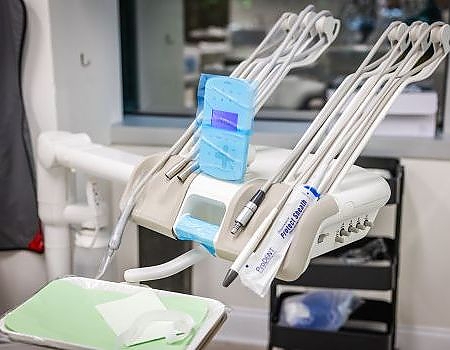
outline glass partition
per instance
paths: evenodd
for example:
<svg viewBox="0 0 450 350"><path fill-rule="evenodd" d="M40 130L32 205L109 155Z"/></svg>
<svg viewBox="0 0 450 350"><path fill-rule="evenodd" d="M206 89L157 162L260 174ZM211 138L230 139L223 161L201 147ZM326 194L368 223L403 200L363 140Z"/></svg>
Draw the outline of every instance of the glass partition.
<svg viewBox="0 0 450 350"><path fill-rule="evenodd" d="M168 1L146 0L120 0L120 13L122 48L124 114L161 115L194 115L196 105L196 90L199 74L203 72L228 75L239 62L248 56L283 12L299 12L311 2L319 10L326 9L342 21L341 31L337 39L315 64L309 67L291 71L271 97L257 117L298 119L313 118L345 76L356 69L384 29L394 20L400 20L409 24L416 20L429 22L448 21L448 1L428 0L362 0L342 1L324 0L316 1L294 0L200 0ZM394 114L409 116L417 114L409 100L421 98L430 108L424 112L436 131L441 126L445 88L446 64L442 64L431 79L409 87L396 104Z"/></svg>

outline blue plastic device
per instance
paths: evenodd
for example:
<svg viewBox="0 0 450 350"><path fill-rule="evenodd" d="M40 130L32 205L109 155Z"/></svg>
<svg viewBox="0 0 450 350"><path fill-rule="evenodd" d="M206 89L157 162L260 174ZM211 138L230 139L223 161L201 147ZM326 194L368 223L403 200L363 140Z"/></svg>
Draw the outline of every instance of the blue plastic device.
<svg viewBox="0 0 450 350"><path fill-rule="evenodd" d="M219 226L204 221L196 218L189 215L185 215L181 217L174 230L178 240L183 240L194 241L199 243L203 245L209 252L211 254L215 256L214 239L219 230Z"/></svg>
<svg viewBox="0 0 450 350"><path fill-rule="evenodd" d="M253 109L255 94L255 88L249 83L240 79L222 76L213 76L206 79L203 104L203 118L201 128L199 159L199 164L201 171L218 179L236 181L242 181L246 172L248 149L252 129L254 113Z"/></svg>

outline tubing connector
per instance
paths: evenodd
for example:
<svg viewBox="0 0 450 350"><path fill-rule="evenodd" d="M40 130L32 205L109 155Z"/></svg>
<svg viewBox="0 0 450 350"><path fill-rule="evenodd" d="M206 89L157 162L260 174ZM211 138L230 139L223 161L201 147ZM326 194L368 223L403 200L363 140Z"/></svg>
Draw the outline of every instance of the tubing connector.
<svg viewBox="0 0 450 350"><path fill-rule="evenodd" d="M177 175L178 180L184 183L189 176L200 168L198 162L196 161L190 164L182 171Z"/></svg>
<svg viewBox="0 0 450 350"><path fill-rule="evenodd" d="M235 237L239 235L242 229L246 226L253 216L264 199L265 196L265 192L259 189L251 199L244 207L236 218L233 226L231 230L231 234Z"/></svg>

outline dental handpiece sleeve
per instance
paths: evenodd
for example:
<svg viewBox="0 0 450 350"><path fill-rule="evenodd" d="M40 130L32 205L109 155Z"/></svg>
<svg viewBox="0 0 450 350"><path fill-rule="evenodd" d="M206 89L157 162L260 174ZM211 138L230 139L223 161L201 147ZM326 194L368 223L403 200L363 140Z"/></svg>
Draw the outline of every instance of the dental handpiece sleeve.
<svg viewBox="0 0 450 350"><path fill-rule="evenodd" d="M301 184L297 184L283 207L280 211L269 230L257 248L249 257L239 275L241 280L244 285L259 295L264 296L268 291L272 281L275 277L285 257L291 243L298 223L309 206L313 205L319 198L320 196L316 189L310 186Z"/></svg>

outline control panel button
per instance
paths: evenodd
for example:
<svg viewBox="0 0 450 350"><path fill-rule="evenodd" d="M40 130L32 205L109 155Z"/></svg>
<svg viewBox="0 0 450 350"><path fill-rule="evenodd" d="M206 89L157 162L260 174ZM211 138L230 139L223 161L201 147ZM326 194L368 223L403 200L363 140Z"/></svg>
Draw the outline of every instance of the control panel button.
<svg viewBox="0 0 450 350"><path fill-rule="evenodd" d="M368 227L372 227L373 225L373 223L366 219L363 224L364 224L364 226Z"/></svg>
<svg viewBox="0 0 450 350"><path fill-rule="evenodd" d="M350 225L348 228L348 232L350 232L357 233L358 231L358 229Z"/></svg>
<svg viewBox="0 0 450 350"><path fill-rule="evenodd" d="M339 232L340 236L349 236L350 234L348 231L342 228Z"/></svg>
<svg viewBox="0 0 450 350"><path fill-rule="evenodd" d="M358 222L356 225L356 228L360 230L365 230L366 228L366 227L362 225L362 224Z"/></svg>

